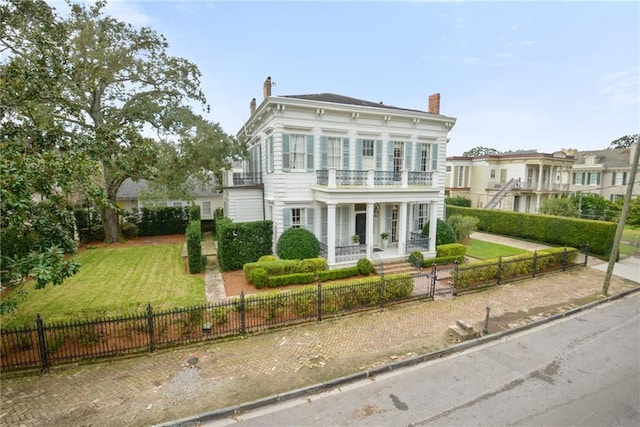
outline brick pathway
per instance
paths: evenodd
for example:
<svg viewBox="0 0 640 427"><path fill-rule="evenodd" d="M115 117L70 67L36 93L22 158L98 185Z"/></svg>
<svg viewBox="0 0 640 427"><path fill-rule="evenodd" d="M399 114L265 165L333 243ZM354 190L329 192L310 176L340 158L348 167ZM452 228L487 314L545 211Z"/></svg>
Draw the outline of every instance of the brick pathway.
<svg viewBox="0 0 640 427"><path fill-rule="evenodd" d="M178 419L310 385L414 355L427 353L451 345L446 329L459 318L481 329L487 307L491 308L490 332L528 322L598 298L604 276L603 272L593 268L579 268L571 271L497 287L484 292L444 300L415 302L353 316L281 329L243 339L209 342L126 359L58 368L45 375L28 375L2 378L0 424L10 426L142 426ZM612 294L639 285L614 276L610 290Z"/></svg>

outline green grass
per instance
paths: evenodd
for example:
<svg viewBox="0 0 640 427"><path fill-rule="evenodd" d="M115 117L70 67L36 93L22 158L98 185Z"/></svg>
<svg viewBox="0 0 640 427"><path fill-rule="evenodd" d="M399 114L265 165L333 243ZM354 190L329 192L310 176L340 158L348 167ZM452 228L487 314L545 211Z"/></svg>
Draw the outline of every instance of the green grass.
<svg viewBox="0 0 640 427"><path fill-rule="evenodd" d="M630 256L635 254L640 253L640 248L633 245L636 244L640 244L640 229L634 229L628 226L625 226L622 237L621 243L619 247L620 254Z"/></svg>
<svg viewBox="0 0 640 427"><path fill-rule="evenodd" d="M117 248L101 248L84 250L75 256L82 265L79 272L59 286L48 285L45 289L33 290L33 284L29 284L27 297L21 301L17 311L1 318L3 328L22 324L33 325L38 313L46 323L69 320L87 319L143 311L149 303L156 310L183 307L206 303L203 276L187 275L181 255L182 244L168 244Z"/></svg>
<svg viewBox="0 0 640 427"><path fill-rule="evenodd" d="M503 245L479 240L471 239L467 247L466 255L474 258L481 259L481 260L509 256L527 253L528 251L521 249Z"/></svg>

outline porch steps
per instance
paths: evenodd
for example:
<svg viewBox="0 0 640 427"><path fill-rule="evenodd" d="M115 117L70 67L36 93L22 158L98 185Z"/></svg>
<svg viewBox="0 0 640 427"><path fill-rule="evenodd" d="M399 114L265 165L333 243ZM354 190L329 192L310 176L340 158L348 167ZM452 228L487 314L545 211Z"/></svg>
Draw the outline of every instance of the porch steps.
<svg viewBox="0 0 640 427"><path fill-rule="evenodd" d="M396 260L394 261L389 261L383 262L384 274L386 275L407 273L408 274L415 274L420 271L411 264L406 260Z"/></svg>

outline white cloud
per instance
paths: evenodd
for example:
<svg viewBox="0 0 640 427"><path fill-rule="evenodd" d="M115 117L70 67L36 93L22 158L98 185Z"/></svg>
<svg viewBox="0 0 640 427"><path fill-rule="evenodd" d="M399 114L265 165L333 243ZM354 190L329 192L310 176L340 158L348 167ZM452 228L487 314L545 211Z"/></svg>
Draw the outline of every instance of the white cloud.
<svg viewBox="0 0 640 427"><path fill-rule="evenodd" d="M153 21L150 15L146 14L138 3L128 2L123 1L111 0L105 8L105 13L113 17L118 20L125 22L137 27L140 26L149 26Z"/></svg>
<svg viewBox="0 0 640 427"><path fill-rule="evenodd" d="M517 31L518 27L517 24L512 24L507 28L512 31Z"/></svg>
<svg viewBox="0 0 640 427"><path fill-rule="evenodd" d="M611 103L617 106L639 105L640 101L640 68L636 67L622 70L606 75L600 79L601 89L601 93L609 99Z"/></svg>
<svg viewBox="0 0 640 427"><path fill-rule="evenodd" d="M497 52L492 55L497 58L510 59L514 59L518 57L514 54L505 52Z"/></svg>

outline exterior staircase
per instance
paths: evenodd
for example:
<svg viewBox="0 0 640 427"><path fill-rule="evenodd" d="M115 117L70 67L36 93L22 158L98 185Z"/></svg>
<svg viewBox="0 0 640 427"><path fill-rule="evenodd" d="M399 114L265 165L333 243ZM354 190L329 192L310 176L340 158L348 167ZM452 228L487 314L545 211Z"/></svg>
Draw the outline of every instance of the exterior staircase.
<svg viewBox="0 0 640 427"><path fill-rule="evenodd" d="M487 209L493 209L498 206L498 205L507 194L510 191L515 188L519 188L520 180L513 178L507 182L493 197L487 204L485 207Z"/></svg>

